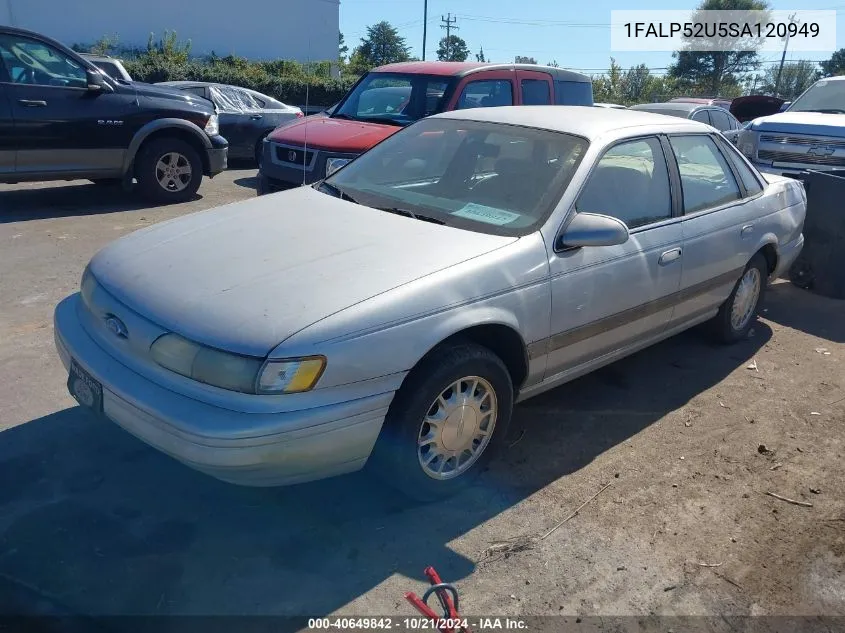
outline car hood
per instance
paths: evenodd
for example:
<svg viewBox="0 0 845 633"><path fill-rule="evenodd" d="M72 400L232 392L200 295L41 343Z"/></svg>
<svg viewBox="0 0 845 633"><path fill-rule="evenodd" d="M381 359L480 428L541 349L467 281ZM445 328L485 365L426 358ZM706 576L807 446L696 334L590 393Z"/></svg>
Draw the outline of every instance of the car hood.
<svg viewBox="0 0 845 633"><path fill-rule="evenodd" d="M814 112L786 112L754 119L751 129L760 132L777 132L786 134L795 133L823 136L845 136L845 114L829 114Z"/></svg>
<svg viewBox="0 0 845 633"><path fill-rule="evenodd" d="M138 97L143 97L173 101L179 104L191 107L208 114L214 114L214 107L211 102L201 97L173 88L147 83L132 81L127 87L124 83L124 88L132 89Z"/></svg>
<svg viewBox="0 0 845 633"><path fill-rule="evenodd" d="M364 207L326 195L307 186L165 221L127 236L102 249L91 261L90 270L103 287L124 305L160 326L195 341L237 353L264 357L278 344L309 325L367 299L513 242L516 238L488 235L429 223Z"/></svg>
<svg viewBox="0 0 845 633"><path fill-rule="evenodd" d="M400 130L398 126L338 119L326 116L306 117L299 121L275 130L269 137L272 141L288 145L313 147L333 151L349 153L361 153Z"/></svg>

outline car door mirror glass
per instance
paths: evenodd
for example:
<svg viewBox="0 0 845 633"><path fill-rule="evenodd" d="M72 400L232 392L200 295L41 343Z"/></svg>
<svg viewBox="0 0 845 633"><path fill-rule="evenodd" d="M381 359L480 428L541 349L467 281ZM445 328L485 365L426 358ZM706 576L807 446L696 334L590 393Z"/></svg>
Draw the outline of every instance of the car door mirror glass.
<svg viewBox="0 0 845 633"><path fill-rule="evenodd" d="M578 212L561 233L557 241L558 248L573 248L597 246L611 246L623 244L628 241L629 237L628 227L621 221L609 216L593 213Z"/></svg>

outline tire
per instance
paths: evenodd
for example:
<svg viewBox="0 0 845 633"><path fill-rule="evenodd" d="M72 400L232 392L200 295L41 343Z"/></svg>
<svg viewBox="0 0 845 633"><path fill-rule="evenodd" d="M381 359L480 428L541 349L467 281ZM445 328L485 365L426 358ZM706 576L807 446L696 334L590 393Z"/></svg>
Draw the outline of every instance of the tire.
<svg viewBox="0 0 845 633"><path fill-rule="evenodd" d="M192 198L198 189L202 180L203 168L200 156L193 147L181 139L171 138L160 138L142 146L137 158L135 174L138 181L138 188L142 196L156 203L172 203L183 202ZM189 174L173 174L165 186L166 173L159 172L159 166L167 167L173 163L178 169L190 168Z"/></svg>
<svg viewBox="0 0 845 633"><path fill-rule="evenodd" d="M432 501L453 495L468 486L481 472L503 443L508 431L513 405L513 387L510 375L502 360L487 348L471 343L459 343L435 349L412 370L391 404L382 429L367 465L377 476L409 497L419 501ZM463 407L451 405L453 398L459 401L474 385L475 404ZM428 415L447 419L440 430L426 421ZM419 445L420 436L425 434L434 440L424 446ZM467 426L463 411L472 416L472 426ZM469 447L476 447L477 453L473 456ZM485 428L490 432L485 435L480 434ZM440 397L446 405L438 404ZM451 417L446 417L454 406Z"/></svg>
<svg viewBox="0 0 845 633"><path fill-rule="evenodd" d="M722 305L711 323L713 333L719 342L728 343L734 343L747 337L748 333L756 320L765 295L768 278L768 263L762 254L756 253L747 265L728 298ZM742 305L747 299L749 302L743 311ZM752 283L751 287L742 288L745 283ZM746 292L753 292L752 297L747 297ZM738 314L734 317L735 307ZM753 295L756 294L756 300Z"/></svg>

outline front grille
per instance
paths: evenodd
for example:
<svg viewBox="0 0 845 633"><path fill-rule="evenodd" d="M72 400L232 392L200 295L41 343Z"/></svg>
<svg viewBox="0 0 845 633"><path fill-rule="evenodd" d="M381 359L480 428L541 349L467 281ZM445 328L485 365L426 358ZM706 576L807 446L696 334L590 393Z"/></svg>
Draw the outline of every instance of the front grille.
<svg viewBox="0 0 845 633"><path fill-rule="evenodd" d="M760 139L760 143L788 144L795 145L808 146L819 145L837 148L845 148L845 140L840 140L834 139L803 136L792 136L772 134L761 134Z"/></svg>
<svg viewBox="0 0 845 633"><path fill-rule="evenodd" d="M310 165L313 158L314 152L301 149L297 149L278 146L275 147L276 157L280 162L290 163L300 165Z"/></svg>
<svg viewBox="0 0 845 633"><path fill-rule="evenodd" d="M758 159L765 161L770 161L784 163L794 163L833 166L845 166L845 156L837 156L833 155L827 156L821 156L800 152L785 152L759 149L758 154Z"/></svg>

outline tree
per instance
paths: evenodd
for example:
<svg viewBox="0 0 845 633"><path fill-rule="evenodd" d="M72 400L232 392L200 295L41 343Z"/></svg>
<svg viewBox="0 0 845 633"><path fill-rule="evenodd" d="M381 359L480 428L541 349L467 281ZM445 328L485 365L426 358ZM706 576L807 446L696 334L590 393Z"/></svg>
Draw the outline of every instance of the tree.
<svg viewBox="0 0 845 633"><path fill-rule="evenodd" d="M483 46L479 48L479 52L475 55L477 61L483 63L487 61L483 50Z"/></svg>
<svg viewBox="0 0 845 633"><path fill-rule="evenodd" d="M536 59L532 57L520 56L516 56L514 63L521 64L537 64Z"/></svg>
<svg viewBox="0 0 845 633"><path fill-rule="evenodd" d="M361 44L354 50L350 60L350 69L354 72L363 73L374 67L386 64L407 61L409 57L409 49L404 38L399 35L397 29L385 20L367 28L367 36L361 39Z"/></svg>
<svg viewBox="0 0 845 633"><path fill-rule="evenodd" d="M339 34L339 49L338 53L339 61L342 62L344 61L349 49L348 45L345 44L344 36L341 31Z"/></svg>
<svg viewBox="0 0 845 633"><path fill-rule="evenodd" d="M758 40L746 39L721 39L701 41L696 43L696 50L692 50L692 42L688 39L684 49L673 53L673 58L677 61L669 68L669 75L677 79L690 90L709 93L714 96L726 91L735 92L739 91L740 76L759 67L759 61L757 51L762 44ZM765 0L703 0L693 15L692 22L712 23L712 19L700 12L715 10L751 11L768 11L768 6ZM709 45L710 50L700 50L700 48Z"/></svg>
<svg viewBox="0 0 845 633"><path fill-rule="evenodd" d="M841 75L845 74L845 48L842 48L833 53L830 60L824 61L820 63L823 76L827 77Z"/></svg>
<svg viewBox="0 0 845 633"><path fill-rule="evenodd" d="M457 35L449 35L444 37L440 40L437 54L439 61L457 61L461 62L466 60L470 53L465 41Z"/></svg>
<svg viewBox="0 0 845 633"><path fill-rule="evenodd" d="M763 92L772 94L788 100L793 100L811 85L817 78L819 73L817 64L809 61L785 62L781 74L778 94L775 94L778 70L777 65L767 69L764 75L762 88Z"/></svg>
<svg viewBox="0 0 845 633"><path fill-rule="evenodd" d="M560 66L556 60L553 60L549 62L548 61L547 66L557 68L561 67Z"/></svg>

